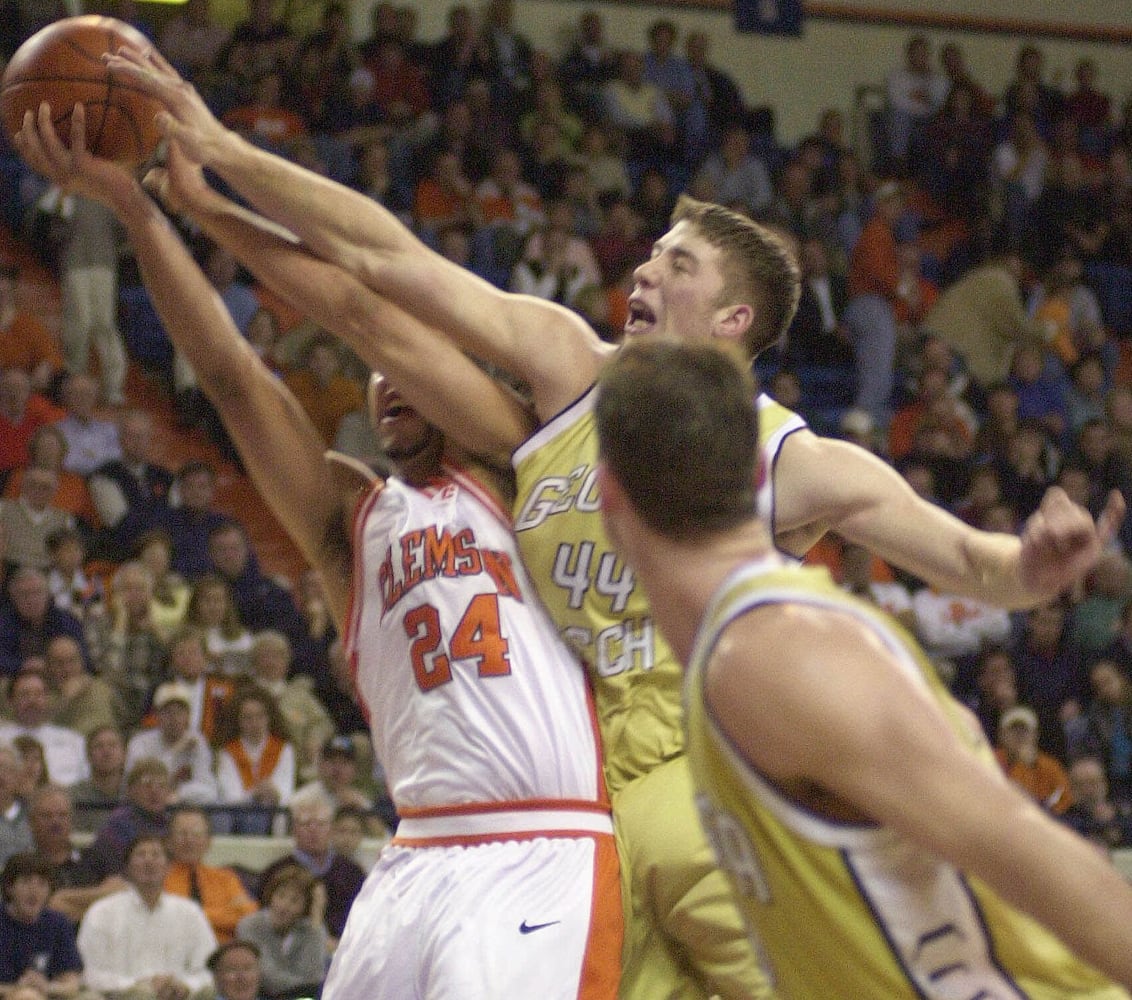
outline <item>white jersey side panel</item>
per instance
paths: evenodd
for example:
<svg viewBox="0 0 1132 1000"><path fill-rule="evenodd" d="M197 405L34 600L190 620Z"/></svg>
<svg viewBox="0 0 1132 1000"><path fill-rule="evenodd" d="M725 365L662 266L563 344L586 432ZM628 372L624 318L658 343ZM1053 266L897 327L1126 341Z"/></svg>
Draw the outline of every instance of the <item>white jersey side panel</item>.
<svg viewBox="0 0 1132 1000"><path fill-rule="evenodd" d="M547 799L604 801L594 715L584 671L559 639L526 576L506 517L481 488L463 473L447 469L444 478L421 490L391 478L360 506L355 525L355 578L347 648L355 673L356 687L370 719L375 750L384 769L393 801L400 811L483 803Z"/></svg>

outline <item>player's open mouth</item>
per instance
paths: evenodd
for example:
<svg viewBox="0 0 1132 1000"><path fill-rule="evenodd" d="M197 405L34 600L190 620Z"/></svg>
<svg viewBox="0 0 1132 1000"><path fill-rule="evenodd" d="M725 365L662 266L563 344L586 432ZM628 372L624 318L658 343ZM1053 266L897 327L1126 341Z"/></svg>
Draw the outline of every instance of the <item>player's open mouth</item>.
<svg viewBox="0 0 1132 1000"><path fill-rule="evenodd" d="M656 323L656 313L640 300L630 299L628 306L628 314L625 325L625 332L628 334L640 332Z"/></svg>

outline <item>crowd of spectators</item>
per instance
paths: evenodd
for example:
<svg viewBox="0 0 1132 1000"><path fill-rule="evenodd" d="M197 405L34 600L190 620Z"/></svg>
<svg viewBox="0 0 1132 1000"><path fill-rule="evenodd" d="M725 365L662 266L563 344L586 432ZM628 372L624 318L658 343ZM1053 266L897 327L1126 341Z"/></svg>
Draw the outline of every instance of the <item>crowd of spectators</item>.
<svg viewBox="0 0 1132 1000"><path fill-rule="evenodd" d="M863 143L835 105L792 147L777 142L771 108L750 106L731 76L710 61L709 37L658 19L641 40L609 39L603 14L584 10L562 53L538 50L515 27L511 0L488 0L481 14L457 4L434 45L417 39L415 10L378 2L367 39L351 41L344 5L328 2L317 30L297 37L270 0L249 0L248 18L230 31L212 21L206 0L191 0L150 35L232 129L380 201L445 256L497 285L563 303L613 341L625 323L635 264L646 258L680 193L725 203L795 239L804 276L801 306L788 334L756 363L769 393L806 415L817 430L850 439L897 466L914 490L983 529L1017 532L1053 483L1098 514L1110 489L1132 490L1132 96L1118 111L1088 57L1079 60L1070 91L1048 82L1040 47L1020 47L1014 80L997 96L971 76L961 46L915 35L886 81L886 106ZM128 255L108 280L99 214L23 174L15 218L46 239L65 292L62 342L16 302L17 270L0 269L0 673L4 680L0 744L0 857L6 921L31 926L48 905L84 928L30 980L16 967L10 981L66 993L83 961L112 992L145 982L158 997L180 1000L214 973L224 996L293 995L315 989L363 874L350 857L362 837L395 822L316 578L282 582L261 569L244 526L214 509L216 469L199 460L171 470L154 451L151 416L124 401L119 346L123 334L138 364L153 323L135 295ZM834 537L815 551L846 587L877 603L914 631L984 727L1006 773L1067 822L1110 848L1132 843L1132 521L1080 590L1024 614L935 591ZM363 375L355 357L249 280L222 250L194 237L194 250L251 346L290 387L330 446L378 460L363 414ZM202 862L212 833L276 833L290 810L297 848L255 884ZM107 939L163 912L168 927L192 925L161 968L123 951L106 970ZM228 439L185 360L167 351L164 370L181 422L207 431L230 458ZM105 280L125 285L122 332L104 317ZM38 25L14 2L7 50ZM75 827L95 836L81 854L70 845ZM89 343L98 349L100 382L86 370ZM163 892L197 908L165 907Z"/></svg>

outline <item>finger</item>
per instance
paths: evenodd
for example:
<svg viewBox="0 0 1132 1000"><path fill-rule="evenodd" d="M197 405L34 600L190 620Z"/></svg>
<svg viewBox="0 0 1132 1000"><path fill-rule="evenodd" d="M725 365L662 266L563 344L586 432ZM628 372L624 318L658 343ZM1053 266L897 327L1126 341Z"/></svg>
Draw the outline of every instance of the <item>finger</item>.
<svg viewBox="0 0 1132 1000"><path fill-rule="evenodd" d="M181 76L174 67L164 57L157 48L152 47L148 50L147 57L147 61L167 74L179 80Z"/></svg>
<svg viewBox="0 0 1132 1000"><path fill-rule="evenodd" d="M81 102L77 102L72 112L71 125L71 152L77 156L81 155L86 151L85 140L85 108Z"/></svg>
<svg viewBox="0 0 1132 1000"><path fill-rule="evenodd" d="M1106 505L1097 521L1097 533L1102 545L1106 545L1113 538L1120 527L1126 514L1126 503L1121 493L1117 490L1112 490L1107 499Z"/></svg>
<svg viewBox="0 0 1132 1000"><path fill-rule="evenodd" d="M50 105L46 102L41 102L37 114L37 127L36 132L40 147L47 161L58 167L66 163L67 151L55 128L52 117Z"/></svg>

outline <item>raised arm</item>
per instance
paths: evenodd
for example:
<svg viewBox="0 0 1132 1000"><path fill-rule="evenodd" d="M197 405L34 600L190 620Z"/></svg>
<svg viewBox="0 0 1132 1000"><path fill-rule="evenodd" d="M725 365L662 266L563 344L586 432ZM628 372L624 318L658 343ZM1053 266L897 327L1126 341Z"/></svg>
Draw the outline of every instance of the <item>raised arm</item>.
<svg viewBox="0 0 1132 1000"><path fill-rule="evenodd" d="M172 210L189 215L204 232L227 249L264 284L290 304L350 345L370 367L387 375L413 407L460 446L498 467L507 467L511 452L532 430L532 418L526 405L466 356L455 344L375 293L343 269L316 256L279 233L278 228L231 201L207 185L200 168L190 163L173 147L167 171L156 171L146 179Z"/></svg>
<svg viewBox="0 0 1132 1000"><path fill-rule="evenodd" d="M821 788L862 817L887 826L991 887L997 894L1050 929L1082 958L1126 985L1132 985L1132 889L1100 851L1048 816L975 751L976 733L962 739L934 697L855 619L821 609L795 608L787 615L760 610L733 624L709 673L708 698L713 711L756 767L787 790ZM748 649L777 650L774 656L746 654Z"/></svg>
<svg viewBox="0 0 1132 1000"><path fill-rule="evenodd" d="M160 120L167 137L178 145L190 160L214 170L260 213L291 231L316 255L349 271L379 294L443 333L477 356L498 364L530 384L540 417L549 417L579 395L592 381L607 349L582 319L561 306L535 298L505 293L424 246L398 219L372 199L256 147L222 126L198 95L157 52L124 49L108 60L113 69L163 101L169 113Z"/></svg>
<svg viewBox="0 0 1132 1000"><path fill-rule="evenodd" d="M1028 608L1051 598L1079 580L1092 567L1117 530L1125 513L1124 499L1114 492L1097 522L1058 487L1048 491L1038 511L1027 521L1021 536L979 531L918 496L893 468L866 451L851 444L802 432L787 438L775 474L775 534L779 545L800 555L827 530L833 530L945 592L967 595L1004 608Z"/></svg>
<svg viewBox="0 0 1132 1000"><path fill-rule="evenodd" d="M84 111L79 103L74 111L70 149L56 135L47 106L41 106L37 122L29 113L15 143L32 167L67 189L107 203L122 222L133 245L143 280L168 333L196 370L202 386L216 406L259 491L309 562L321 571L339 623L344 622L351 565L342 534L347 498L339 491L328 490L323 455L325 445L297 401L267 369L235 328L227 309L161 211L129 173L84 151Z"/></svg>

